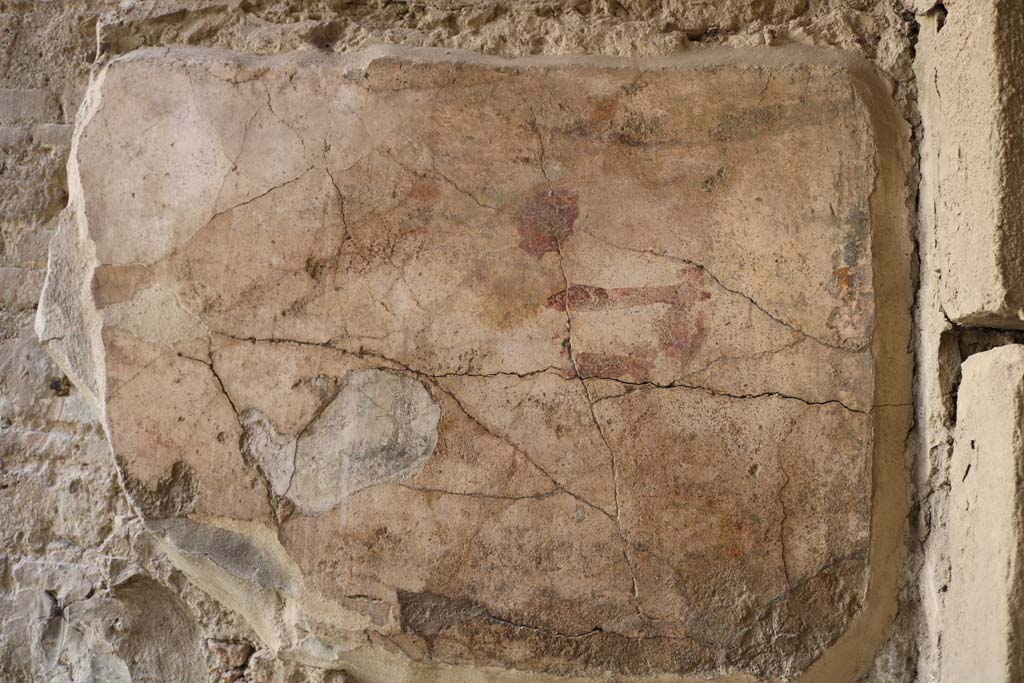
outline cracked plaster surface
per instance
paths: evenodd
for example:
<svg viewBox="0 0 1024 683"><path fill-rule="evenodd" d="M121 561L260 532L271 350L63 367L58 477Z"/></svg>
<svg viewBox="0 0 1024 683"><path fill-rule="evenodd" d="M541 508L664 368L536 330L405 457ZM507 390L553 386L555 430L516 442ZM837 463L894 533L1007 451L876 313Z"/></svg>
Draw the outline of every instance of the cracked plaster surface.
<svg viewBox="0 0 1024 683"><path fill-rule="evenodd" d="M38 331L103 418L129 494L180 567L211 594L245 614L266 644L299 661L339 663L379 649L409 660L578 675L729 671L788 676L805 668L843 633L864 602L868 573L876 410L909 402L905 390L878 392L871 203L878 172L870 113L848 59L801 47L768 61L736 51L686 60L498 60L436 50L256 59L208 50L152 50L115 60L94 79L72 148L71 207L54 242ZM359 420L371 408L408 420ZM264 604L240 606L249 585Z"/></svg>

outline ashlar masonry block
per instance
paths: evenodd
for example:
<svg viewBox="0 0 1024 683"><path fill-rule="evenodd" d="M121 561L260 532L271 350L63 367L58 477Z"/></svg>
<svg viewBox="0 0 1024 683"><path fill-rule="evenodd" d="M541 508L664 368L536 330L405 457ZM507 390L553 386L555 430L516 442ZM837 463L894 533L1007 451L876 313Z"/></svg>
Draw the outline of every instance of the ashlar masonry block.
<svg viewBox="0 0 1024 683"><path fill-rule="evenodd" d="M963 378L958 395L956 441L951 465L949 522L951 575L946 607L941 680L948 682L975 681L995 683L1019 681L1024 674L1024 650L1020 641L1024 630L1024 567L1021 536L1024 520L1024 345L1009 345L971 356L963 365Z"/></svg>
<svg viewBox="0 0 1024 683"><path fill-rule="evenodd" d="M70 168L71 205L53 242L38 331L103 419L129 495L172 559L203 588L245 616L264 642L287 658L345 666L367 681L393 680L456 665L500 675L652 675L795 676L877 607L867 586L875 574L876 469L900 450L909 412L909 230L903 218L901 126L874 71L836 51L798 48L760 51L714 50L656 62L588 58L503 60L446 51L385 49L344 56L312 52L262 59L204 50L148 50L115 60L96 77L79 121Z"/></svg>
<svg viewBox="0 0 1024 683"><path fill-rule="evenodd" d="M936 257L941 265L941 302L947 316L958 324L1007 328L1024 326L1024 80L1024 4L1016 0L948 0L923 19L916 66L924 130L922 169L931 200L920 207L926 219L934 221Z"/></svg>

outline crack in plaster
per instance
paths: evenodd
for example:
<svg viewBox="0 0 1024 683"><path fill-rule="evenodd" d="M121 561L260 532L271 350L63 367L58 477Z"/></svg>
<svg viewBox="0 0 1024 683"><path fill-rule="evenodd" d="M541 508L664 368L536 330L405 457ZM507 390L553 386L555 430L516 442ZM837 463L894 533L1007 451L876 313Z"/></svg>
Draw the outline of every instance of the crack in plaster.
<svg viewBox="0 0 1024 683"><path fill-rule="evenodd" d="M585 380L579 369L578 363L573 347L572 319L569 306L570 283L566 273L560 236L554 231L555 249L559 269L564 285L562 298L566 325L566 350L576 378L581 384L588 407L588 412L600 438L609 454L613 488L614 510L614 523L623 545L623 555L629 569L632 586L632 601L637 617L646 618L640 607L640 596L635 561L630 552L631 544L621 523L620 497L619 493L620 487L616 455L596 415L593 398ZM536 135L539 146L539 167L547 185L549 194L553 192L553 185L545 167L546 153L542 134L540 130L536 114L531 105L532 122L531 127Z"/></svg>
<svg viewBox="0 0 1024 683"><path fill-rule="evenodd" d="M684 257L658 250L633 248L618 244L596 235L591 231L581 227L580 231L588 235L595 240L615 249L661 258L697 268L703 272L724 291L741 297L773 321L799 335L825 347L856 353L864 350L868 347L869 343L856 347L848 347L821 339L805 331L766 309L762 304L743 291L729 287L713 272L703 263Z"/></svg>

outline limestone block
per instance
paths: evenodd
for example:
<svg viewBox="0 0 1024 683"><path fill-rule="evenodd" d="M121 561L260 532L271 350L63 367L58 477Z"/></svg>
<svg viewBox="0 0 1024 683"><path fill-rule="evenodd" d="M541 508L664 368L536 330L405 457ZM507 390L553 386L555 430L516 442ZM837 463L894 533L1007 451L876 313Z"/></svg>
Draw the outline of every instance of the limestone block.
<svg viewBox="0 0 1024 683"><path fill-rule="evenodd" d="M1024 46L1024 4L1016 0L947 0L944 7L923 19L917 65L925 139L924 172L936 189L934 206L923 206L921 210L934 213L938 261L941 265L941 300L947 316L956 323L998 327L1024 327L1024 178Z"/></svg>
<svg viewBox="0 0 1024 683"><path fill-rule="evenodd" d="M866 611L875 469L895 441L883 411L906 410L910 399L908 233L894 184L904 174L896 122L877 76L860 62L828 50L796 48L770 51L710 50L679 58L639 61L588 58L504 60L448 51L384 49L346 55L309 52L262 59L208 50L146 50L115 60L95 77L78 122L69 169L70 203L54 241L36 329L103 420L128 493L171 559L210 594L242 613L266 645L292 660L351 670L359 681L446 679L442 666L491 667L488 680L534 680L526 675L797 675Z"/></svg>
<svg viewBox="0 0 1024 683"><path fill-rule="evenodd" d="M950 683L970 680L991 683L1019 681L1024 674L1024 650L1020 641L1024 630L1024 567L1021 538L1024 504L1024 345L1009 345L971 356L963 365L963 378L957 401L957 432L951 468L949 521L951 574L946 604L942 680Z"/></svg>

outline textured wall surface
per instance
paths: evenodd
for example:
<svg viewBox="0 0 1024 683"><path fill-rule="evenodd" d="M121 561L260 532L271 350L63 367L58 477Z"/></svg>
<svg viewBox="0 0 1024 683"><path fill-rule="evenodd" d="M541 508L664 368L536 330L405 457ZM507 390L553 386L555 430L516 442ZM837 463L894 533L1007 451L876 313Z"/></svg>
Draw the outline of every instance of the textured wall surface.
<svg viewBox="0 0 1024 683"><path fill-rule="evenodd" d="M917 82L933 87L946 32L964 24L967 3L894 0L633 1L313 2L152 0L139 2L0 2L0 385L0 655L0 681L143 681L156 680L341 681L343 673L281 660L271 655L239 615L220 606L175 569L124 494L104 436L83 395L48 358L34 335L32 324L45 273L47 248L69 196L65 169L75 116L93 70L139 47L208 46L266 55L294 50L347 52L379 43L460 48L499 56L592 54L632 57L680 54L708 49L799 44L838 47L868 59L891 78L891 98L921 141ZM923 208L918 239L921 261L915 342L917 361L917 434L892 436L894 450L905 444L906 456L873 465L884 512L873 517L873 539L903 540L872 549L880 589L866 598L876 618L855 621L847 637L809 669L802 680L934 681L941 667L942 612L950 568L945 538L946 496L954 420L953 399L962 357L1013 338L957 329L943 317L938 273L944 256L935 245L935 212ZM920 206L930 208L939 176L938 154L946 129L933 118L931 143L907 152L907 162L884 171L905 220L913 219L918 153L925 164ZM893 129L892 145L908 144L907 135Z"/></svg>

